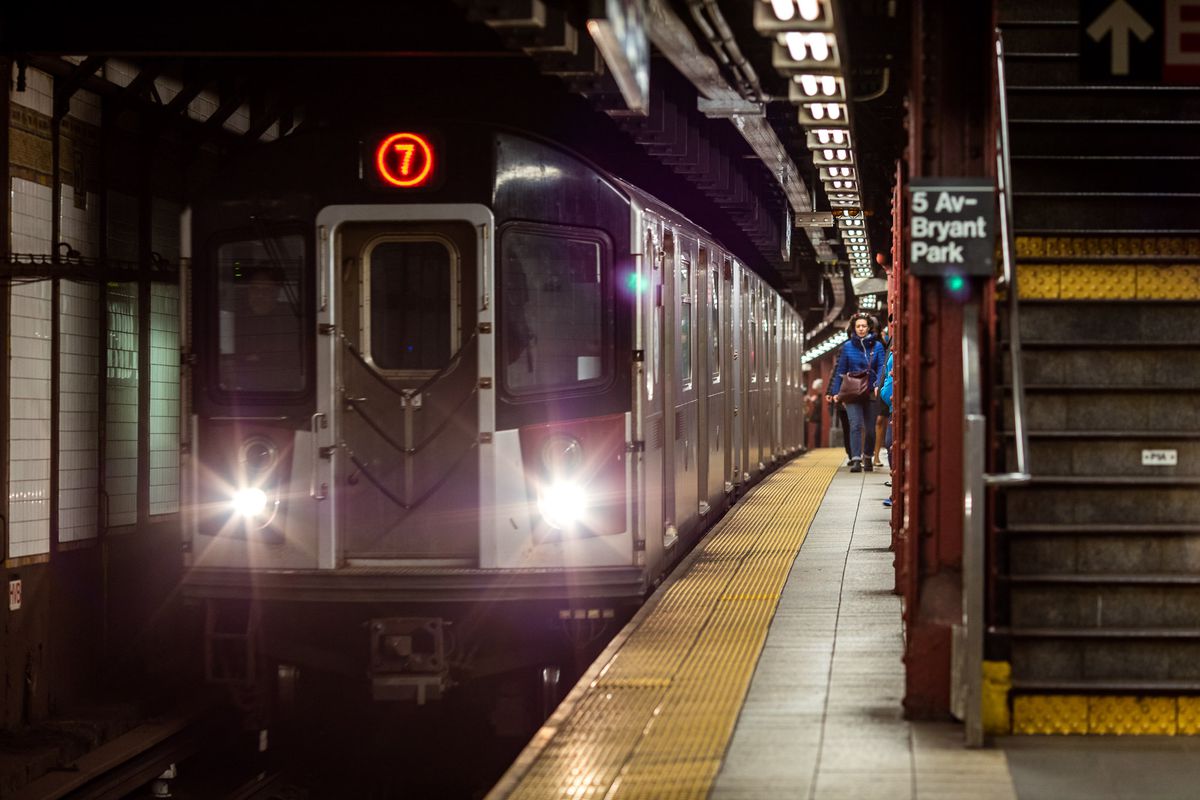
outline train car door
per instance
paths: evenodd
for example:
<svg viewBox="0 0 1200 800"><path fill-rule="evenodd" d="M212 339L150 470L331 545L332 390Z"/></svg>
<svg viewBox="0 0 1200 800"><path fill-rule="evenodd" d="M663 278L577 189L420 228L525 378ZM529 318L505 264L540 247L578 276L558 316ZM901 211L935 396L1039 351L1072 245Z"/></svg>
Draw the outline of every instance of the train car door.
<svg viewBox="0 0 1200 800"><path fill-rule="evenodd" d="M658 350L660 361L658 368L661 379L659 386L662 398L662 415L658 420L656 435L663 452L662 496L663 544L665 550L673 547L678 539L675 468L677 444L675 434L674 414L677 394L676 381L678 373L676 368L677 338L673 333L677 326L678 309L675 301L678 263L678 245L675 232L664 225L662 236L660 282L657 291L659 330Z"/></svg>
<svg viewBox="0 0 1200 800"><path fill-rule="evenodd" d="M666 458L664 428L664 390L663 381L665 314L663 299L664 287L664 256L657 222L644 214L645 226L643 241L643 272L641 281L643 370L642 391L644 454L644 506L641 512L646 540L646 557L649 564L657 564L665 547L664 532L666 522L668 466Z"/></svg>
<svg viewBox="0 0 1200 800"><path fill-rule="evenodd" d="M326 209L332 218L331 313L321 332L330 340L331 382L319 413L333 421L327 456L333 463L331 484L324 490L333 501L336 556L343 563L370 563L475 566L479 555L480 468L477 433L486 422L479 387L480 365L490 354L481 354L476 331L483 314L490 314L482 272L484 227L491 224L486 208L468 216L444 207L393 206L382 209L362 207Z"/></svg>
<svg viewBox="0 0 1200 800"><path fill-rule="evenodd" d="M718 251L708 250L701 261L703 283L704 303L697 306L705 311L704 338L701 349L705 354L706 395L701 404L703 413L702 428L705 432L705 444L700 477L701 509L705 511L721 501L728 468L726 464L728 449L724 441L729 431L725 418L725 362L723 350L724 340L724 296L726 282L722 279L723 265L728 260Z"/></svg>
<svg viewBox="0 0 1200 800"><path fill-rule="evenodd" d="M673 461L674 501L673 519L680 534L690 531L694 526L698 511L697 445L698 435L698 367L696 355L695 284L695 266L697 262L697 240L680 235L676 240L677 253L672 300L674 323L671 328L675 348L671 364L673 368L673 428L669 433L674 445Z"/></svg>
<svg viewBox="0 0 1200 800"><path fill-rule="evenodd" d="M735 485L741 485L744 443L744 408L745 358L743 329L745 325L741 274L743 270L741 263L732 261L732 271L728 285L728 305L730 321L727 336L730 371L730 379L727 398L727 418L731 434L728 447L728 466L725 479Z"/></svg>

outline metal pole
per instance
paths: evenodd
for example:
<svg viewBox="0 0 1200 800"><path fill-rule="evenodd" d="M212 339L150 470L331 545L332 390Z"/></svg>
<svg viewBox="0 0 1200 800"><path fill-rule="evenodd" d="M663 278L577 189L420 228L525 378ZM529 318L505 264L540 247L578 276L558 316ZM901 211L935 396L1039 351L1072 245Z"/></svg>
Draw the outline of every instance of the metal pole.
<svg viewBox="0 0 1200 800"><path fill-rule="evenodd" d="M985 507L984 487L986 419L982 412L978 331L979 310L977 301L972 301L963 308L962 360L964 416L963 465L962 633L963 651L960 655L960 680L964 681L964 728L965 742L968 747L980 747L984 743L982 719L982 678L985 578Z"/></svg>

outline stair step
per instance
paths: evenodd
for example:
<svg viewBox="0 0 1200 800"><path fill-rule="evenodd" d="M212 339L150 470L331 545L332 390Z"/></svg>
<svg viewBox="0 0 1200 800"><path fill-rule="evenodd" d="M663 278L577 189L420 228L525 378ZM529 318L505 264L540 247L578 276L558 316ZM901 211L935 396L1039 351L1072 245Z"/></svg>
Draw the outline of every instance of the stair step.
<svg viewBox="0 0 1200 800"><path fill-rule="evenodd" d="M1192 87L1162 86L1156 87L1076 84L1049 86L1009 86L1007 98L1010 118L1021 119L1092 120L1130 120L1163 119L1200 121L1200 91ZM1145 140L1147 148L1152 147L1151 141Z"/></svg>
<svg viewBox="0 0 1200 800"><path fill-rule="evenodd" d="M1200 430L1155 430L1031 430L1027 432L1029 439L1070 440L1111 439L1142 439L1152 436L1157 440L1191 440L1200 439ZM999 431L999 435L1009 438L1015 437L1016 433L1012 428Z"/></svg>
<svg viewBox="0 0 1200 800"><path fill-rule="evenodd" d="M1123 196L1132 195L1149 185L1171 195L1185 195L1200 185L1200 156L1181 156L1132 158L1124 157L1063 155L1013 157L1013 184L1016 196L1036 196L1068 190L1072 193Z"/></svg>
<svg viewBox="0 0 1200 800"><path fill-rule="evenodd" d="M1048 193L1014 192L1014 226L1017 234L1023 234L1072 231L1082 233L1120 232L1146 235L1152 231L1180 235L1200 234L1200 194L1110 193L1057 192Z"/></svg>
<svg viewBox="0 0 1200 800"><path fill-rule="evenodd" d="M1187 587L1200 586L1200 573L1097 573L1011 574L999 577L1012 584L1031 585L1060 585L1146 586Z"/></svg>
<svg viewBox="0 0 1200 800"><path fill-rule="evenodd" d="M1133 480L1148 473L1179 478L1183 477L1200 478L1200 446L1194 441L1176 442L1160 440L1154 432L1146 432L1140 436L1122 440L1068 440L1064 441L1037 439L1030 442L1029 463L1035 477L1068 474L1079 478L1126 477ZM1145 450L1171 449L1176 455L1177 464L1168 466L1158 465L1153 466L1143 465L1142 457ZM1010 441L1006 450L1008 464L1015 464L1015 443Z"/></svg>
<svg viewBox="0 0 1200 800"><path fill-rule="evenodd" d="M1177 687L1200 686L1200 642L1190 637L1103 638L1089 635L1069 638L1010 637L1014 683L1027 687L1038 685L1066 686L1080 684L1109 690L1134 687L1164 692ZM1152 624L1125 627L1156 628Z"/></svg>
<svg viewBox="0 0 1200 800"><path fill-rule="evenodd" d="M1116 491L1110 486L1086 485L1036 484L1019 489L1011 488L1003 495L1002 502L1010 525L1035 524L1136 524L1189 525L1200 519L1200 495L1193 486L1141 486L1135 491Z"/></svg>
<svg viewBox="0 0 1200 800"><path fill-rule="evenodd" d="M1035 475L1028 482L1010 487L1008 492L1017 492L1049 486L1088 487L1107 487L1111 489L1134 490L1152 487L1177 487L1200 486L1200 476L1098 476L1076 475Z"/></svg>
<svg viewBox="0 0 1200 800"><path fill-rule="evenodd" d="M1095 536L1088 533L1070 536L1028 536L1007 538L1008 560L1013 578L1035 575L1077 575L1100 576L1119 574L1200 574L1200 540L1194 535L1146 535L1136 532L1131 534Z"/></svg>
<svg viewBox="0 0 1200 800"><path fill-rule="evenodd" d="M1116 627L1072 628L998 628L989 628L989 633L1024 639L1132 639L1136 640L1187 639L1200 639L1200 628L1120 628Z"/></svg>
<svg viewBox="0 0 1200 800"><path fill-rule="evenodd" d="M1200 124L1195 121L1163 120L1148 120L1139 122L1134 120L1110 121L1045 119L1010 119L1010 147L1013 158L1023 155L1102 155L1111 156L1144 155L1149 148L1157 155L1191 156L1197 153L1197 137L1200 133Z"/></svg>
<svg viewBox="0 0 1200 800"><path fill-rule="evenodd" d="M997 16L997 23L1006 31L1013 26L1029 25L1066 24L1076 25L1079 14L1079 0L1006 0L995 5L995 12Z"/></svg>
<svg viewBox="0 0 1200 800"><path fill-rule="evenodd" d="M1020 326L1022 346L1036 347L1059 346L1066 348L1136 347L1151 350L1167 347L1200 347L1200 304L1191 302L1135 301L1116 302L1050 301L1028 304L1022 301L1020 309Z"/></svg>
<svg viewBox="0 0 1200 800"><path fill-rule="evenodd" d="M1158 681L1136 680L1043 680L1014 678L1012 686L1015 691L1030 693L1119 694L1132 694L1143 696L1159 694L1166 695L1200 692L1200 680L1168 680Z"/></svg>
<svg viewBox="0 0 1200 800"><path fill-rule="evenodd" d="M1200 525L1176 524L1045 524L1029 523L1027 524L1012 524L997 530L1011 537L1038 536L1127 536L1131 535L1144 536L1159 536L1200 535Z"/></svg>
<svg viewBox="0 0 1200 800"><path fill-rule="evenodd" d="M1077 19L1028 19L1006 23L1002 27L1005 53L1064 53L1079 50L1080 31Z"/></svg>
<svg viewBox="0 0 1200 800"><path fill-rule="evenodd" d="M1171 438L1158 431L1184 431L1200 429L1200 397L1183 394L1161 394L1135 395L1123 394L1099 394L1031 394L1025 397L1025 424L1031 435L1035 432L1104 431L1136 432L1139 437L1162 439ZM1011 404L1004 404L1002 425L1006 429L1013 429Z"/></svg>
<svg viewBox="0 0 1200 800"><path fill-rule="evenodd" d="M1026 393L1131 393L1142 394L1152 392L1158 393L1171 392L1200 392L1200 384L1190 384L1166 385L1149 383L1120 385L1114 384L1094 384L1090 385L1080 384L1040 383L1026 383L1023 388ZM1003 384L998 387L1003 392L1011 392L1013 387L1008 384Z"/></svg>

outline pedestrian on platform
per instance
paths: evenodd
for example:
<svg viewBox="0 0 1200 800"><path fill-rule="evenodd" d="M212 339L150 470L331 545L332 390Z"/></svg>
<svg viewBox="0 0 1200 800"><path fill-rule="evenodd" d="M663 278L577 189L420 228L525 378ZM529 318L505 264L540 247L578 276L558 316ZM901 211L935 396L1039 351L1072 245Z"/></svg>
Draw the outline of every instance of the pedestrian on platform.
<svg viewBox="0 0 1200 800"><path fill-rule="evenodd" d="M892 417L894 413L894 352L889 351L885 368L885 374L879 396L887 413L886 435L884 445L887 450L889 468L894 474L895 468L895 463L893 455L893 436ZM884 506L890 508L893 504L893 498L889 497L882 502ZM892 485L889 480L888 485Z"/></svg>
<svg viewBox="0 0 1200 800"><path fill-rule="evenodd" d="M873 471L872 452L863 450L867 440L866 431L874 427L874 409L872 402L880 387L885 360L883 347L871 329L870 318L864 314L856 314L851 320L848 330L849 340L842 346L826 400L840 404L845 408L850 426L850 472Z"/></svg>
<svg viewBox="0 0 1200 800"><path fill-rule="evenodd" d="M887 427L890 423L890 417L891 413L890 406L879 397L875 401L876 420L874 428L873 447L865 448L873 452L873 467L883 467L880 455L882 450L886 448L885 440ZM891 343L887 333L887 329L883 328L878 336L888 359L881 385L887 382L887 376L890 372L891 350Z"/></svg>

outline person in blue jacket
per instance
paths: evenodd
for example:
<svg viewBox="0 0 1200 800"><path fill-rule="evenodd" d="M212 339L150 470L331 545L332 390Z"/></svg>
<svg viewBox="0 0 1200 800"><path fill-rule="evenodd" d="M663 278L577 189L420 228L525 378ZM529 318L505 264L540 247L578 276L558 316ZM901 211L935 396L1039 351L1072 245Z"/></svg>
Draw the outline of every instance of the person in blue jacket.
<svg viewBox="0 0 1200 800"><path fill-rule="evenodd" d="M851 452L850 472L873 471L872 453L868 452L864 456L865 430L873 429L875 416L871 401L878 393L882 380L886 356L883 347L872 330L869 315L859 313L852 318L848 329L849 339L841 348L839 359L831 380L827 401L842 402L838 397L844 377L849 373L865 371L867 375L867 391L861 398L844 404L850 423L849 431Z"/></svg>
<svg viewBox="0 0 1200 800"><path fill-rule="evenodd" d="M890 469L895 470L895 464L892 446L893 442L892 416L894 412L893 396L894 392L894 351L889 350L885 368L885 375L879 396L889 414L886 430L884 446L888 454L888 461ZM890 508L894 504L890 496L882 502L884 506Z"/></svg>

